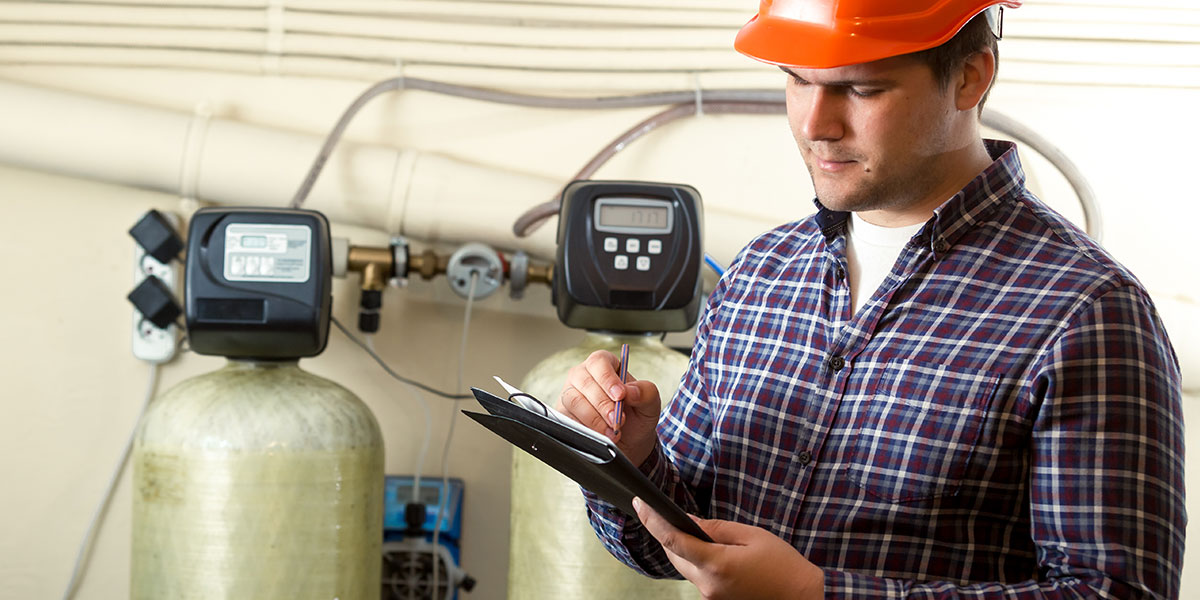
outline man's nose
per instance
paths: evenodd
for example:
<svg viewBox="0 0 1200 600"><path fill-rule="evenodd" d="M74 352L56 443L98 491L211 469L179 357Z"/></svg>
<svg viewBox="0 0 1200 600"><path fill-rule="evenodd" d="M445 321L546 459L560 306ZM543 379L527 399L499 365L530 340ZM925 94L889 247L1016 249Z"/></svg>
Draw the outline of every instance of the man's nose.
<svg viewBox="0 0 1200 600"><path fill-rule="evenodd" d="M841 112L843 107L839 95L822 86L813 85L802 109L806 111L801 124L801 132L808 141L824 141L841 139L844 134L844 123Z"/></svg>

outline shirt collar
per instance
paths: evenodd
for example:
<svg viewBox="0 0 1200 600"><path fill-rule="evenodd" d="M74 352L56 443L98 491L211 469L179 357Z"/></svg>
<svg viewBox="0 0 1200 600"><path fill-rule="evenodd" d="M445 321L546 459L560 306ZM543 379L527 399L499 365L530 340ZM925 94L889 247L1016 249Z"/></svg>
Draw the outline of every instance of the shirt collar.
<svg viewBox="0 0 1200 600"><path fill-rule="evenodd" d="M961 236L982 221L1016 190L1024 188L1025 178L1014 143L1000 140L984 140L986 148L993 159L992 163L955 195L938 207L918 237L929 246L936 256L946 253ZM817 208L816 221L827 242L843 232L850 213L843 211L833 211L823 206L818 199L813 199Z"/></svg>

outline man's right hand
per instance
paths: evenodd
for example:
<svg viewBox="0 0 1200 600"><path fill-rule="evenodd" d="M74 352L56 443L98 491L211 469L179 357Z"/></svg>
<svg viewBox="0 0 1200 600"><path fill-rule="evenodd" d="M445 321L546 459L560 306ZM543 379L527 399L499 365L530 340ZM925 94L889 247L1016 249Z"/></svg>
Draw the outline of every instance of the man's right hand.
<svg viewBox="0 0 1200 600"><path fill-rule="evenodd" d="M627 370L626 383L622 384L617 371L619 359L610 352L601 350L592 353L585 361L570 370L559 401L559 409L585 426L612 439L634 465L639 465L648 458L656 443L656 428L661 407L659 390L652 382L638 380ZM622 402L622 416L614 413L618 399Z"/></svg>

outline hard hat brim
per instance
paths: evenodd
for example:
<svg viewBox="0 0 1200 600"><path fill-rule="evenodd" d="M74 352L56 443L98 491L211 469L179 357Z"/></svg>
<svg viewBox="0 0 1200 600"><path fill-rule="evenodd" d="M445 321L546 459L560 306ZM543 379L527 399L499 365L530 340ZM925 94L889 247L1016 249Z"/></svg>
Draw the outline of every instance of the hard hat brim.
<svg viewBox="0 0 1200 600"><path fill-rule="evenodd" d="M764 20L756 16L738 31L733 47L742 54L765 63L798 68L831 68L864 63L918 51L938 45L942 40L936 40L923 44L878 39L859 34L849 34L818 25L796 21Z"/></svg>

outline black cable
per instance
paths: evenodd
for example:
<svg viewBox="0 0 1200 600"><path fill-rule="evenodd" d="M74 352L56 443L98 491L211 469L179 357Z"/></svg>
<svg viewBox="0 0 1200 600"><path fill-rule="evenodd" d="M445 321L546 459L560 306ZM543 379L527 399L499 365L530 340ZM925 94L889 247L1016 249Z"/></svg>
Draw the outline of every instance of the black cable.
<svg viewBox="0 0 1200 600"><path fill-rule="evenodd" d="M433 394L447 399L454 400L469 399L474 396L467 394L454 394L441 391L402 376L392 370L380 356L366 345L367 344L355 336L334 317L331 318L332 323L344 334L352 341L370 355L389 375L398 380Z"/></svg>

